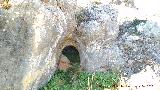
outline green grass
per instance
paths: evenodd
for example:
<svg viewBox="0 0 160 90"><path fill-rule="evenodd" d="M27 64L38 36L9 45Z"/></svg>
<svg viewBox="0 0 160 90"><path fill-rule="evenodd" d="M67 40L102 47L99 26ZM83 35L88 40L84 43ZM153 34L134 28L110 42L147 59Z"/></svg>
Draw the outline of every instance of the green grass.
<svg viewBox="0 0 160 90"><path fill-rule="evenodd" d="M112 89L116 86L119 81L119 73L116 72L118 71L103 72L89 73L81 70L80 67L80 60L78 51L74 48L70 47L66 47L69 49L65 49L61 52L71 61L72 65L72 67L70 67L67 71L63 71L57 70L48 83L43 87L39 90L89 90L90 87L90 90L104 90L104 88L112 88ZM73 50L70 50L71 49Z"/></svg>
<svg viewBox="0 0 160 90"><path fill-rule="evenodd" d="M51 79L46 85L46 86L43 87L39 90L88 90L89 86L91 88L92 86L92 90L103 90L105 88L114 88L117 84L119 81L119 75L117 73L111 72L100 72L92 73L88 73L84 71L79 71L78 68L72 67L66 71L63 71L57 70ZM88 81L89 83L91 85L88 85Z"/></svg>

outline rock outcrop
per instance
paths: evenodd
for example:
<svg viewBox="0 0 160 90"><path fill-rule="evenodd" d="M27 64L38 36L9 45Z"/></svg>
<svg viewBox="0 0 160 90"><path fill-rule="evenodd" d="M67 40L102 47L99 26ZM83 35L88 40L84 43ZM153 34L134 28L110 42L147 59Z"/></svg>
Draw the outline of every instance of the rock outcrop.
<svg viewBox="0 0 160 90"><path fill-rule="evenodd" d="M34 5L34 3L23 3L25 4L16 5L6 11L7 10L2 10L1 17L0 42L0 65L1 69L0 70L1 74L0 77L0 81L3 83L0 83L0 88L4 90L35 90L41 85L50 79L50 78L52 74L56 69L57 62L58 58L58 53L60 56L60 52L58 49L58 44L59 42L67 31L66 25L67 27L65 16L63 12L58 8L53 7L48 5L41 4L40 6L38 5Z"/></svg>
<svg viewBox="0 0 160 90"><path fill-rule="evenodd" d="M77 40L80 49L81 65L88 71L104 71L108 70L112 67L122 66L124 62L122 61L124 61L121 56L121 52L115 42L118 35L119 29L117 22L117 12L112 6L104 5L94 5L96 6L91 6L86 8L86 9L81 11L81 13L76 17L82 22L78 22L78 26L76 31L75 32L77 33L75 37L76 37L76 42Z"/></svg>
<svg viewBox="0 0 160 90"><path fill-rule="evenodd" d="M0 89L5 90L36 90L48 81L53 74L57 67L60 57L63 48L70 45L75 47L79 51L81 67L85 70L91 72L100 71L119 70L122 74L122 76L127 77L126 83L131 86L137 87L142 84L135 84L136 80L132 78L134 77L136 78L142 75L146 76L151 73L154 78L149 77L150 79L148 82L145 78L140 80L145 81L150 85L157 86L154 82L160 82L157 78L160 78L160 67L159 69L160 61L160 23L155 20L155 18L159 20L157 12L153 19L149 19L151 16L151 14L144 14L140 16L136 16L139 14L133 14L139 19L133 20L134 17L126 16L121 17L122 12L124 16L127 12L123 12L114 5L107 5L100 1L106 1L104 0L98 0L94 3L93 1L87 0L86 4L80 5L83 3L76 3L80 0L33 0L26 0L23 2L20 0L11 0L11 8L7 10L0 8L0 83ZM134 13L141 12L136 9L132 8L133 9L127 8L129 10L133 10ZM144 20L137 20L143 18ZM131 18L133 19L124 19L127 18ZM143 17L147 17L145 20ZM149 67L149 70L145 69Z"/></svg>
<svg viewBox="0 0 160 90"><path fill-rule="evenodd" d="M141 88L142 87L150 87L155 90L157 90L159 89L159 85L156 84L159 83L160 67L159 69L160 60L159 55L160 57L160 51L159 53L160 47L159 43L160 28L158 24L157 23L145 20L135 20L132 22L127 22L120 26L119 41L119 47L122 51L124 56L123 57L125 58L126 62L123 67L122 71L125 77L130 77L127 81L126 79L127 84L131 87L137 88L137 87ZM132 89L135 90L137 89ZM137 79L138 78L140 79Z"/></svg>

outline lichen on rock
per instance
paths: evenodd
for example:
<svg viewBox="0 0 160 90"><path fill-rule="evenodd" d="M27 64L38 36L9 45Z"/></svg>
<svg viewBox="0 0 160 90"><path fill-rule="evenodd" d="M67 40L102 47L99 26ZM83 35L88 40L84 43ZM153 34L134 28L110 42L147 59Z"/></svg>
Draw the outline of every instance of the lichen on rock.
<svg viewBox="0 0 160 90"><path fill-rule="evenodd" d="M78 44L81 49L80 48L81 54L80 52L81 61L81 65L86 68L87 71L106 71L110 69L110 67L114 66L114 64L119 64L115 62L117 62L121 60L122 63L119 63L120 66L123 62L123 61L121 58L120 54L116 54L116 52L122 53L121 52L117 47L115 42L118 34L118 27L116 19L117 15L117 11L110 6L106 5L94 5L88 7L81 13L80 13L78 17L77 17L80 22L78 23L79 25L77 28L77 33L78 31L76 38L79 44ZM113 50L115 52L113 52L109 50Z"/></svg>

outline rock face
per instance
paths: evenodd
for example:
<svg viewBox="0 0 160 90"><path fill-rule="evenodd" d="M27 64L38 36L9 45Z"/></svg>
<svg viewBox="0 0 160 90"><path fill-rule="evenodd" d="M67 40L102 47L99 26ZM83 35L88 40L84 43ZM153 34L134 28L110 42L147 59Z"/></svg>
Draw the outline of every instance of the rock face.
<svg viewBox="0 0 160 90"><path fill-rule="evenodd" d="M127 72L130 74L136 73L143 69L147 65L152 65L160 63L160 61L159 54L160 56L159 49L159 38L158 38L160 34L159 29L159 27L156 23L148 21L142 20L134 20L134 21L130 23L124 24L126 26L122 26L120 27L119 40L119 46L124 53L125 54L123 54L127 63L128 64L126 64L128 68L126 68Z"/></svg>
<svg viewBox="0 0 160 90"><path fill-rule="evenodd" d="M61 70L65 71L72 66L71 65L71 64L69 60L66 56L62 55L61 55L58 65L58 69Z"/></svg>
<svg viewBox="0 0 160 90"><path fill-rule="evenodd" d="M160 48L159 41L160 29L159 25L155 22L148 21L144 20L135 20L132 22L127 22L120 26L119 41L119 46L120 48L123 52L124 57L126 61L126 62L123 67L122 71L124 75L125 76L130 77L126 82L128 85L134 88L137 87L144 89L144 88L141 87L147 87L152 89L157 90L159 89L159 85L156 84L159 83L160 67L159 69L160 60L159 55L160 57L160 51L159 53ZM140 79L135 79L138 78ZM135 90L137 89L132 89Z"/></svg>
<svg viewBox="0 0 160 90"><path fill-rule="evenodd" d="M150 20L142 20L126 21L120 24L117 20L119 13L112 5L106 5L98 3L91 3L87 6L82 8L77 3L77 1L71 0L58 0L54 1L50 0L41 0L42 2L38 0L33 1L31 0L27 0L23 3L17 2L20 0L12 0L12 3L15 2L9 10L0 9L0 76L0 89L7 90L36 90L48 81L53 74L57 67L58 62L63 48L70 45L75 47L79 51L81 67L85 70L90 72L99 71L106 71L114 69L121 71L122 75L128 78L125 82L131 86L137 86L142 84L135 84L136 80L132 77L138 77L142 75L147 76L149 72L154 78L148 81L150 85L156 86L154 82L160 82L157 78L160 78L160 70L159 66L160 62L160 26L159 22L154 22ZM146 69L149 65L150 70ZM145 82L146 80L141 79Z"/></svg>
<svg viewBox="0 0 160 90"><path fill-rule="evenodd" d="M0 73L1 71L0 77L0 81L3 83L0 83L0 88L4 90L35 90L41 85L47 81L48 81L53 72L57 69L56 68L58 57L57 57L60 52L59 50L58 52L58 46L59 40L61 40L66 32L66 26L67 26L64 14L60 9L47 5L36 6L34 3L25 3L21 5L16 5L7 11L3 10L1 14L0 20L1 24L0 31Z"/></svg>
<svg viewBox="0 0 160 90"><path fill-rule="evenodd" d="M84 10L82 10L81 14L78 16L81 17L79 21L83 21L78 23L79 25L76 30L77 34L76 36L80 50L81 64L87 71L104 71L108 70L112 67L120 66L123 65L124 61L121 56L121 52L115 42L118 35L118 25L116 20L117 16L117 11L113 8L111 6L105 5L99 5L95 6L92 6L88 7Z"/></svg>

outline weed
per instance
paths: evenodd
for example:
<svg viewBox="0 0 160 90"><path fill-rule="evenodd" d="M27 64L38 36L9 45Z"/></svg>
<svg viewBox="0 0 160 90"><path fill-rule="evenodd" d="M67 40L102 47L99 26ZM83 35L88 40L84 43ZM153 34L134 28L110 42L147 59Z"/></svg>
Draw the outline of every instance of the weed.
<svg viewBox="0 0 160 90"><path fill-rule="evenodd" d="M119 77L117 73L111 72L100 72L90 73L83 71L82 71L78 73L75 72L77 71L75 67L71 67L71 68L67 70L69 71L63 71L57 70L54 75L51 79L46 85L47 86L42 87L42 89L40 90L103 90L105 88L115 88L115 85L117 85L119 81Z"/></svg>
<svg viewBox="0 0 160 90"><path fill-rule="evenodd" d="M80 60L78 51L74 50L76 49L72 47L67 47L69 48L65 48L62 52L72 63L72 67L71 67L65 71L57 70L49 82L43 87L39 90L104 90L106 88L115 88L117 85L119 81L119 74L118 72L114 70L109 72L101 72L89 73L81 70L80 64Z"/></svg>

